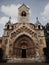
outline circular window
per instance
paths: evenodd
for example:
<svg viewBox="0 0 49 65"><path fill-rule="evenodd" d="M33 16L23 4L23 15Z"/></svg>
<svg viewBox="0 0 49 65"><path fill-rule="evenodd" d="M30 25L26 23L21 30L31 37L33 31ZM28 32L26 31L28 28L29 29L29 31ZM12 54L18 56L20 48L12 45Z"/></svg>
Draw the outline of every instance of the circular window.
<svg viewBox="0 0 49 65"><path fill-rule="evenodd" d="M26 12L24 10L21 14L22 16L26 16Z"/></svg>

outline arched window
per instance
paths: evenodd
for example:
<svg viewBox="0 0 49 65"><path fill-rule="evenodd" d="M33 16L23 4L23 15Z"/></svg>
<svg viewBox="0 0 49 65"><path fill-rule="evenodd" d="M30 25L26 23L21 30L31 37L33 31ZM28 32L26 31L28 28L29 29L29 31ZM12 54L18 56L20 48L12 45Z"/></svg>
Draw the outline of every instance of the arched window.
<svg viewBox="0 0 49 65"><path fill-rule="evenodd" d="M40 29L40 25L38 25L38 29Z"/></svg>
<svg viewBox="0 0 49 65"><path fill-rule="evenodd" d="M22 16L26 16L26 12L24 10L21 14Z"/></svg>
<svg viewBox="0 0 49 65"><path fill-rule="evenodd" d="M7 29L9 29L9 25L8 24Z"/></svg>

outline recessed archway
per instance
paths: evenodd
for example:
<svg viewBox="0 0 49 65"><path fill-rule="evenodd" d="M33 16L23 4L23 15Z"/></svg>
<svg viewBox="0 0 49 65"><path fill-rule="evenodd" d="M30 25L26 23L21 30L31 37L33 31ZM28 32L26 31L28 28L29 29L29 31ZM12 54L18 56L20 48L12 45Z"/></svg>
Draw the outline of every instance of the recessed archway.
<svg viewBox="0 0 49 65"><path fill-rule="evenodd" d="M32 39L28 36L24 34L20 36L15 40L15 42L13 44L13 55L16 55L14 56L21 58L19 57L24 58L25 58L34 56L36 52L35 51L35 45ZM24 54L25 54L25 55L24 56Z"/></svg>

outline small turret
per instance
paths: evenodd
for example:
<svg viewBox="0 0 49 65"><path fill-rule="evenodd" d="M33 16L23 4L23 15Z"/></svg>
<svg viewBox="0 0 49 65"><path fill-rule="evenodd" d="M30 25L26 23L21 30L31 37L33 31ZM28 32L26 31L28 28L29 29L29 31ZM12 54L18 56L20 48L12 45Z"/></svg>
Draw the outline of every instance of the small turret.
<svg viewBox="0 0 49 65"><path fill-rule="evenodd" d="M5 24L4 32L3 36L8 36L10 33L12 29L13 31L13 26L11 22L11 17L9 17L9 21Z"/></svg>
<svg viewBox="0 0 49 65"><path fill-rule="evenodd" d="M9 21L6 23L5 28L5 29L10 30L8 29L12 29L11 17L9 17Z"/></svg>
<svg viewBox="0 0 49 65"><path fill-rule="evenodd" d="M42 29L42 26L38 19L38 17L36 17L36 21L35 25L36 29Z"/></svg>

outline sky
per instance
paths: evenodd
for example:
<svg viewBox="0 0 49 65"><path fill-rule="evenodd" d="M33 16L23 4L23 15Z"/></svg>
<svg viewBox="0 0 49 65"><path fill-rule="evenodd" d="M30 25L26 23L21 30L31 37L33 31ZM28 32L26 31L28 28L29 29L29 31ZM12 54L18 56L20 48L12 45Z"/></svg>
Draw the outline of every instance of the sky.
<svg viewBox="0 0 49 65"><path fill-rule="evenodd" d="M20 7L23 3L28 6L29 6L30 10L30 22L35 23L36 22L36 18L37 16L39 20L42 25L46 25L47 21L49 24L49 0L0 0L0 36L1 38L4 32L4 30L3 30L5 26L5 25L8 21L10 16L11 16L11 21L12 23L16 23L17 22L18 12L18 7Z"/></svg>

